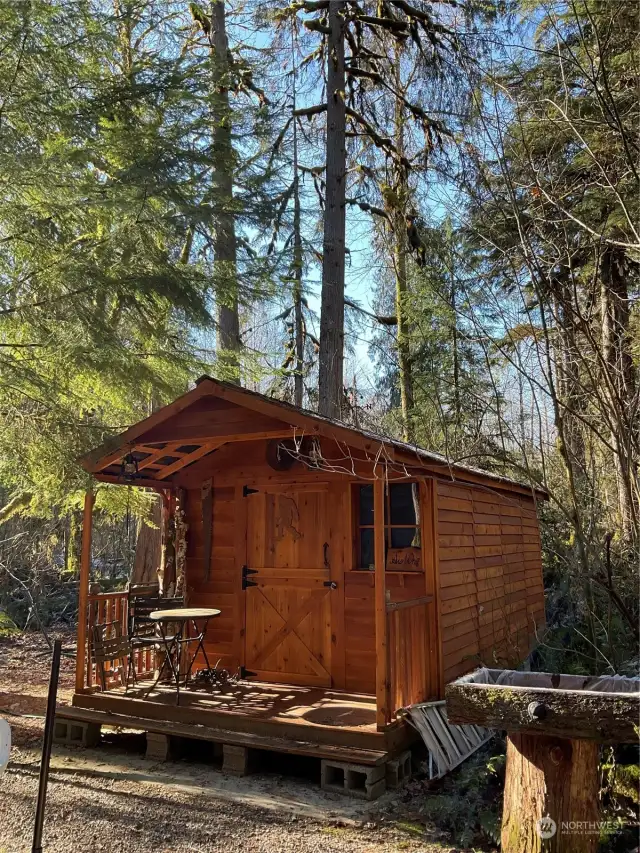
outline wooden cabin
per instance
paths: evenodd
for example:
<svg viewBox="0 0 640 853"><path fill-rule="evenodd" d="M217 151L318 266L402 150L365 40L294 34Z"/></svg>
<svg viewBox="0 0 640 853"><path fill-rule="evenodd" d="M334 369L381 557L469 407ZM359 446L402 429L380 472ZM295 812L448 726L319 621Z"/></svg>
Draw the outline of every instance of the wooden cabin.
<svg viewBox="0 0 640 853"><path fill-rule="evenodd" d="M107 722L132 720L149 731L165 731L167 723L222 741L361 761L393 755L413 737L398 712L407 705L443 699L445 684L480 665L515 666L527 657L545 620L541 552L536 503L545 494L508 479L447 460L442 456L334 421L233 385L203 376L194 389L88 455L83 463L99 482L154 489L163 496L163 583L165 591L182 591L189 606L219 607L221 616L211 620L205 642L209 660L242 677L232 688L208 692L191 691L178 707L165 686L147 695L118 685L99 690L88 640L92 623L109 618L126 621L127 593L89 593L93 495L86 499L74 709L77 717ZM136 664L139 676L150 676L153 666L148 657Z"/></svg>

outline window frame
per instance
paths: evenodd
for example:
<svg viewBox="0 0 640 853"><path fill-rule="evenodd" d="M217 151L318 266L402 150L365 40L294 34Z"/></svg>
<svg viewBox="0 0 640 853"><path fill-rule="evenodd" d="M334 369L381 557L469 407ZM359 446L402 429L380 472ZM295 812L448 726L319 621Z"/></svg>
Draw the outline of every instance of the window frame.
<svg viewBox="0 0 640 853"><path fill-rule="evenodd" d="M422 487L419 479L403 479L385 483L384 493L385 507L385 523L384 527L385 545L385 570L413 574L425 572L425 557L421 516L422 512ZM391 541L392 529L406 529L417 530L420 540L420 546L404 546L408 547L419 547L421 554L421 570L408 570L386 569L386 560L389 550L394 547ZM419 501L419 516L413 524L391 524L391 489L392 485L402 485L417 486ZM354 509L355 539L353 571L372 571L371 567L362 565L362 544L361 531L366 530L375 531L375 515L372 524L360 524L360 489L367 486L373 487L373 483L355 483L352 492L352 505Z"/></svg>

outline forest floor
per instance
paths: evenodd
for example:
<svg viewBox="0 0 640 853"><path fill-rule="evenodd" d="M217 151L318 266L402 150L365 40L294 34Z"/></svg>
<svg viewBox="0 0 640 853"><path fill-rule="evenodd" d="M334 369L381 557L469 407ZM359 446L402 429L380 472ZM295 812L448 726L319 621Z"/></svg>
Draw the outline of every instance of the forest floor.
<svg viewBox="0 0 640 853"><path fill-rule="evenodd" d="M220 851L227 853L384 853L466 853L467 848L455 847L444 830L417 820L419 805L426 792L418 781L402 792L389 792L373 804L322 792L311 777L264 773L238 779L226 775L194 756L190 760L157 765L143 758L143 738L136 734L107 736L96 750L53 747L43 846L47 853L84 853L89 851L178 853ZM0 853L22 853L30 850L37 790L40 754L49 672L50 652L40 635L23 635L0 640L0 715L8 719L12 727L11 763L0 777ZM58 704L70 703L73 686L74 658L62 657ZM52 634L63 638L63 649L73 651L73 633Z"/></svg>

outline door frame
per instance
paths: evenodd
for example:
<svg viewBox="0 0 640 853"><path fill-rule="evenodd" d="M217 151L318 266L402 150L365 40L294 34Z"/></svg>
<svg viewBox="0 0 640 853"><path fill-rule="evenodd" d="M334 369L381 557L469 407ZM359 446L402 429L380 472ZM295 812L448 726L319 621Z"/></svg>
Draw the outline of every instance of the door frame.
<svg viewBox="0 0 640 853"><path fill-rule="evenodd" d="M329 564L326 568L327 580L337 583L337 588L328 590L331 627L329 647L330 651L330 663L325 669L329 674L329 685L321 685L326 689L344 686L344 625L344 569L343 538L340 515L342 500L335 501L338 486L340 495L349 493L347 481L338 482L321 479L295 479L266 482L262 479L253 480L244 478L236 481L235 490L236 518L235 552L236 582L235 586L239 604L239 617L235 640L237 655L241 669L247 669L247 626L246 622L247 606L246 589L243 589L243 568L248 565L248 501L252 495L246 493L246 488L273 493L284 493L295 489L327 492L326 521L327 526L326 539L329 545ZM338 654L338 684L334 672L334 653ZM339 628L336 632L334 620L336 616L343 618ZM292 683L285 678L280 682L270 678L275 683ZM320 686L310 678L308 686Z"/></svg>

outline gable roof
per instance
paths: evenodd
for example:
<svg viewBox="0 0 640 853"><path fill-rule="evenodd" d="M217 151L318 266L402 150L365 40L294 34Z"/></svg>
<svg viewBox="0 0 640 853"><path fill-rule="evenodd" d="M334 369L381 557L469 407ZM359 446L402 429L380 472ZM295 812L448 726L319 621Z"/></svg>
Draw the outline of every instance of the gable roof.
<svg viewBox="0 0 640 853"><path fill-rule="evenodd" d="M197 380L194 388L120 434L109 439L79 459L84 468L105 482L126 482L120 470L121 460L131 452L139 465L134 483L141 486L168 487L171 483L170 477L186 466L232 441L249 441L259 439L311 436L325 436L359 449L380 453L381 461L392 459L404 465L427 469L448 479L468 482L489 481L496 487L548 497L543 489L469 465L453 461L442 455L403 441L349 425L245 388L204 375ZM207 424L205 436L193 427L176 428L182 413L193 412L201 409L200 421ZM250 413L251 429L242 428L235 410L244 410ZM234 429L217 422L236 417Z"/></svg>

